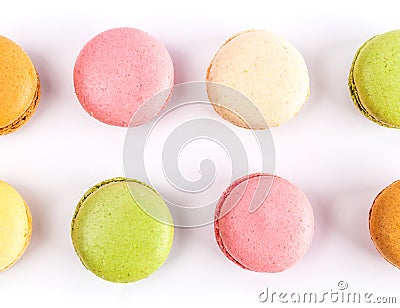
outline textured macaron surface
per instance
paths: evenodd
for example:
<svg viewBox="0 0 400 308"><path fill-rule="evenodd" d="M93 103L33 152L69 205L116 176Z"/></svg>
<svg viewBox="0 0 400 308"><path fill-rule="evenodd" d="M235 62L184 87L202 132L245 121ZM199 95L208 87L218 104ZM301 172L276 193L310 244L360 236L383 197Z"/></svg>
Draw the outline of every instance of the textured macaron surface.
<svg viewBox="0 0 400 308"><path fill-rule="evenodd" d="M31 116L37 104L39 93L39 80L35 68L28 55L15 43L7 38L0 36L0 134L10 133L20 126L25 123L26 119Z"/></svg>
<svg viewBox="0 0 400 308"><path fill-rule="evenodd" d="M29 209L20 194L15 189L5 182L0 181L0 272L7 269L19 259L28 245L31 237L31 217Z"/></svg>
<svg viewBox="0 0 400 308"><path fill-rule="evenodd" d="M159 268L164 262L169 254L172 245L174 230L170 213L162 198L151 188L137 181L120 178L103 181L87 192L78 205L72 223L71 237L76 251L83 264L96 275L108 281L125 283L139 280L147 277ZM157 219L150 215L150 211Z"/></svg>
<svg viewBox="0 0 400 308"><path fill-rule="evenodd" d="M308 200L302 191L293 184L282 178L266 174L254 174L237 180L229 187L222 196L216 209L215 222L215 233L218 244L224 254L233 262L246 269L259 272L281 272L292 266L304 256L311 242L314 231L314 218L312 208ZM259 203L253 210L250 205L255 197L256 191L262 192L263 198L258 197Z"/></svg>
<svg viewBox="0 0 400 308"><path fill-rule="evenodd" d="M378 35L372 38L359 48L354 58L349 78L349 85L352 98L355 103L364 115L373 121L381 125L400 129L400 30L397 30Z"/></svg>
<svg viewBox="0 0 400 308"><path fill-rule="evenodd" d="M147 33L137 29L129 28L116 28L101 33L89 41L83 48L77 58L74 69L74 82L77 98L88 113L97 119L108 124L118 126L134 126L142 124L156 115L164 106L168 100L174 80L173 64L170 56L163 44Z"/></svg>
<svg viewBox="0 0 400 308"><path fill-rule="evenodd" d="M396 267L400 268L400 181L396 181L380 192L374 201L370 211L369 222L370 235L373 242L378 251L385 259Z"/></svg>
<svg viewBox="0 0 400 308"><path fill-rule="evenodd" d="M225 119L239 126L257 129L264 129L270 126L277 126L291 119L303 106L309 95L309 79L307 67L304 59L297 49L286 40L274 34L259 30L250 30L237 34L225 42L216 54L207 71L207 82L212 83L207 86L208 96L217 112ZM235 90L230 92L226 87Z"/></svg>

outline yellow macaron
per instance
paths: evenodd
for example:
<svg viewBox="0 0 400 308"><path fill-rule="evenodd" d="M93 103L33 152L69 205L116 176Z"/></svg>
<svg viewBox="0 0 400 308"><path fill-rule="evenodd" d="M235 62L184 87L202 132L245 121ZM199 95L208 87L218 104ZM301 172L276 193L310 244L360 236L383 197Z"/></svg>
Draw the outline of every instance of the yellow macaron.
<svg viewBox="0 0 400 308"><path fill-rule="evenodd" d="M10 134L19 128L27 122L35 112L40 96L40 84L38 75L34 66L31 60L21 47L6 37L0 36L0 135Z"/></svg>
<svg viewBox="0 0 400 308"><path fill-rule="evenodd" d="M0 263L0 273L13 265L24 253L30 241L32 230L32 223L31 214L29 208L19 193L10 185L0 180Z"/></svg>

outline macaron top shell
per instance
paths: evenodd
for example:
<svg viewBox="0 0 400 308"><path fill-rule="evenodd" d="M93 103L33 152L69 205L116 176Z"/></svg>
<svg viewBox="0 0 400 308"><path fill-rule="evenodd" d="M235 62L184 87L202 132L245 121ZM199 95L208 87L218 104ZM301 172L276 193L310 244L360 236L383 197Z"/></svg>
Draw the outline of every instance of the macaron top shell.
<svg viewBox="0 0 400 308"><path fill-rule="evenodd" d="M378 252L390 263L399 268L400 268L400 190L400 181L396 181L380 192L374 201L369 213L369 226L371 238Z"/></svg>
<svg viewBox="0 0 400 308"><path fill-rule="evenodd" d="M145 278L158 269L165 261L170 251L172 245L174 230L171 216L167 207L162 199L152 188L138 181L121 178L115 178L100 183L87 192L78 205L72 223L71 235L75 249L83 264L96 275L106 280L114 282L132 282ZM152 217L149 212L155 213L156 218Z"/></svg>
<svg viewBox="0 0 400 308"><path fill-rule="evenodd" d="M216 208L215 221L215 233L218 244L224 254L233 262L246 269L259 272L281 272L292 266L303 257L311 242L314 230L314 217L310 203L300 189L286 180L279 177L266 174L254 174L242 178L233 183L223 194ZM255 197L257 189L264 194L264 198L258 198L260 203L252 209L251 204Z"/></svg>
<svg viewBox="0 0 400 308"><path fill-rule="evenodd" d="M208 69L206 78L209 83L224 85L235 90L230 92L222 87L208 85L207 89L210 100L214 105L215 110L225 119L241 127L257 129L264 129L268 127L277 126L291 119L303 106L309 95L309 80L307 67L304 59L297 49L284 39L274 34L260 30L249 30L237 34L225 42L216 54ZM243 102L247 99L235 97L235 91L243 94L250 102ZM257 109L251 108L253 103ZM262 113L261 119L258 113Z"/></svg>
<svg viewBox="0 0 400 308"><path fill-rule="evenodd" d="M12 266L22 255L28 246L31 236L31 227L32 229L31 215L28 207L23 199L17 191L10 185L0 180L0 272L5 270Z"/></svg>
<svg viewBox="0 0 400 308"><path fill-rule="evenodd" d="M26 121L33 113L36 108L37 103L39 99L39 81L37 73L31 60L27 54L15 43L7 38L0 36L0 134L6 134L11 132L23 125Z"/></svg>
<svg viewBox="0 0 400 308"><path fill-rule="evenodd" d="M377 123L384 126L396 128L400 128L400 92L399 88L400 72L400 29L375 36L359 48L354 58L349 78L349 84L352 97L355 103L365 116Z"/></svg>
<svg viewBox="0 0 400 308"><path fill-rule="evenodd" d="M116 28L101 33L89 41L83 48L77 58L74 69L74 82L76 94L84 109L95 118L107 124L126 127L140 125L154 117L163 107L167 102L170 95L174 80L173 64L170 56L163 44L147 33L137 29L129 28ZM157 99L150 101L155 95L160 95ZM140 109L140 115L136 114Z"/></svg>

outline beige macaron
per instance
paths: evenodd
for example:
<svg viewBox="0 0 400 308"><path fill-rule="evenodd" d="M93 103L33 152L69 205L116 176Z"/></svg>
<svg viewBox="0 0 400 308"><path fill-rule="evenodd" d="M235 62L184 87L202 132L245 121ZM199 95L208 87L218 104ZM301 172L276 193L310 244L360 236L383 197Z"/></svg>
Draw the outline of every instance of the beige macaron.
<svg viewBox="0 0 400 308"><path fill-rule="evenodd" d="M263 129L280 125L293 117L297 114L309 97L309 76L305 61L299 51L286 40L281 37L263 30L248 30L237 34L226 41L220 48L211 62L206 74L207 92L215 110L226 120L240 127L255 129Z"/></svg>
<svg viewBox="0 0 400 308"><path fill-rule="evenodd" d="M25 251L30 241L32 232L32 223L31 214L29 208L19 193L10 185L0 180L0 272L4 271L18 261Z"/></svg>

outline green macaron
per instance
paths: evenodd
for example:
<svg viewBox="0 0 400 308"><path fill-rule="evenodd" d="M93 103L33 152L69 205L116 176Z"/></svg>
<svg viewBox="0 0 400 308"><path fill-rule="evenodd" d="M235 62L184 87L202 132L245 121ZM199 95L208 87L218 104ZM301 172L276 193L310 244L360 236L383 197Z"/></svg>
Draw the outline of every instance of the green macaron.
<svg viewBox="0 0 400 308"><path fill-rule="evenodd" d="M375 36L363 44L357 51L353 61L349 76L349 86L352 99L359 110L369 119L383 126L394 128L400 128L400 29Z"/></svg>
<svg viewBox="0 0 400 308"><path fill-rule="evenodd" d="M91 188L82 198L78 204L71 225L71 235L74 248L84 266L98 276L108 281L122 283L133 282L147 277L158 269L166 260L171 249L174 233L172 218L168 208L161 197L153 188L137 180L122 178L114 178L102 182Z"/></svg>

